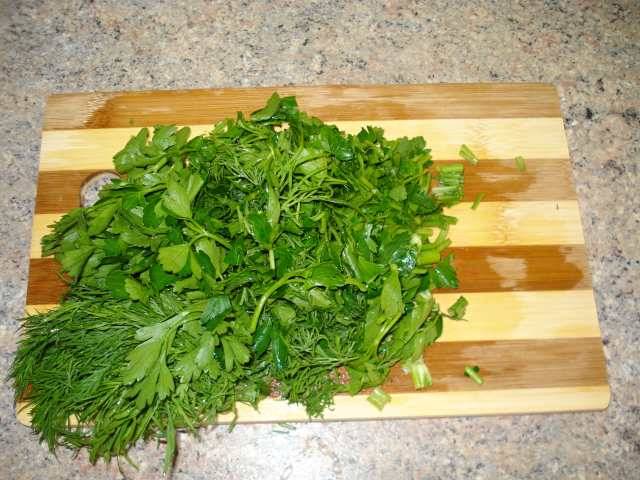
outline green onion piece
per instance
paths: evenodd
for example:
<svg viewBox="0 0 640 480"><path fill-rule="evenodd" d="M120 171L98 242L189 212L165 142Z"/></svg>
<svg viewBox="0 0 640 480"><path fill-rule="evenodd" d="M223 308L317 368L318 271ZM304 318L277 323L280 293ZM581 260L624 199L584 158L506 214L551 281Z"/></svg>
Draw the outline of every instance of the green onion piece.
<svg viewBox="0 0 640 480"><path fill-rule="evenodd" d="M421 355L418 359L413 361L409 363L405 363L403 366L411 375L415 389L419 390L432 385L432 378L430 373Z"/></svg>
<svg viewBox="0 0 640 480"><path fill-rule="evenodd" d="M516 158L515 156L515 161L517 168L520 172L525 172L526 170L526 166L524 158L521 156L517 156Z"/></svg>
<svg viewBox="0 0 640 480"><path fill-rule="evenodd" d="M481 385L485 382L484 381L482 377L481 377L479 373L480 369L478 366L465 366L464 373L465 376L469 377L478 384Z"/></svg>
<svg viewBox="0 0 640 480"><path fill-rule="evenodd" d="M433 248L422 249L418 255L417 260L418 265L426 265L440 262L441 256L439 251Z"/></svg>
<svg viewBox="0 0 640 480"><path fill-rule="evenodd" d="M477 165L478 163L478 159L476 156L470 149L467 145L463 144L460 148L459 152L459 156L467 161L473 165Z"/></svg>
<svg viewBox="0 0 640 480"><path fill-rule="evenodd" d="M485 193L483 192L481 192L477 194L471 207L472 210L476 210L480 203L483 199L485 197Z"/></svg>
<svg viewBox="0 0 640 480"><path fill-rule="evenodd" d="M376 387L372 392L366 399L379 410L382 411L385 405L391 401L391 397L386 393L380 387Z"/></svg>
<svg viewBox="0 0 640 480"><path fill-rule="evenodd" d="M456 320L463 320L469 302L464 296L460 296L448 309L448 313L451 319Z"/></svg>
<svg viewBox="0 0 640 480"><path fill-rule="evenodd" d="M463 195L464 175L464 165L456 163L442 166L437 169L438 173L438 184L432 188L432 193L442 202L446 205L450 206L460 201Z"/></svg>

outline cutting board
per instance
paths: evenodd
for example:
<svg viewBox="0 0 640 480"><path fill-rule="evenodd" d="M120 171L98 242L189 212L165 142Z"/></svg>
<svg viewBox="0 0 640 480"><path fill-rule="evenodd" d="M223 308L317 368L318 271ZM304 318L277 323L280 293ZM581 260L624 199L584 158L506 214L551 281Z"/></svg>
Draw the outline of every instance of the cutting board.
<svg viewBox="0 0 640 480"><path fill-rule="evenodd" d="M112 157L140 127L171 123L191 126L194 135L208 130L212 124L239 111L250 112L262 106L275 89L282 95L297 95L300 108L352 134L368 124L383 126L388 138L423 135L437 164L458 161L459 146L465 142L480 158L479 166L466 166L464 202L449 211L460 220L450 232L460 280L459 291L437 293L441 306L446 308L462 293L469 299L468 322L445 321L443 337L424 353L434 380L433 387L416 393L410 378L396 367L383 387L393 398L381 413L366 401L366 396L337 396L334 408L326 412L325 419L358 419L597 410L605 408L611 398L579 211L557 93L551 84L443 84L402 86L326 86L66 94L50 96L44 116L40 167L33 227L27 301L27 311L48 309L55 305L66 288L57 275L58 265L50 258L40 258L40 240L49 225L70 209L80 205L79 189L87 179L98 172L112 169ZM243 405L239 410L239 422L305 420L303 408L267 398L257 411ZM481 387L463 375L464 365L479 365L485 382ZM519 172L513 160L518 154L526 158L526 172ZM469 208L479 192L487 194L477 210ZM28 408L19 413L21 422L29 423Z"/></svg>

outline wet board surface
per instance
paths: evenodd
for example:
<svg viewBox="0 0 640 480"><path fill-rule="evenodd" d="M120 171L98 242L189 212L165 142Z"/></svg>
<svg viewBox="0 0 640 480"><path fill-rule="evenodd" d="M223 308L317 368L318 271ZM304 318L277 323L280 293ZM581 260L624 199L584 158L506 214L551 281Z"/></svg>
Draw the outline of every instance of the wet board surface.
<svg viewBox="0 0 640 480"><path fill-rule="evenodd" d="M383 126L387 138L423 135L436 163L459 161L458 148L464 142L481 158L478 166L465 166L465 199L449 211L460 219L450 232L460 280L460 290L437 293L437 299L445 309L462 293L470 300L466 322L445 321L443 337L424 354L433 377L433 388L415 392L410 378L395 367L384 388L393 398L381 413L368 403L365 395L337 397L335 407L324 415L327 420L582 411L607 408L610 397L602 344L566 140L557 94L553 86L542 84L442 84L403 86L328 86L66 94L50 96L45 110L27 296L27 311L51 309L66 289L53 259L40 257L40 240L50 225L64 213L80 204L80 187L91 175L113 169L112 157L139 128L168 123L191 126L193 135L207 131L214 122L262 107L274 89L282 95L296 95L301 109L354 134L364 125ZM275 422L307 419L303 408L267 398L257 411L241 405L238 422ZM480 365L485 384L480 387L462 374L465 364ZM526 159L526 172L519 172L513 159L520 155ZM476 211L469 208L479 192L487 194ZM17 413L22 423L29 423L28 408Z"/></svg>

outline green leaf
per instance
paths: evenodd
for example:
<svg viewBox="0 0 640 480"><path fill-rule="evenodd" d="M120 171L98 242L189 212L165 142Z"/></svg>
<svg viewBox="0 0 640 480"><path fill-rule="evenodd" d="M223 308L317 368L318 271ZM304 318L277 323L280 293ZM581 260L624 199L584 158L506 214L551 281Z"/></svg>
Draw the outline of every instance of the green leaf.
<svg viewBox="0 0 640 480"><path fill-rule="evenodd" d="M156 290L160 291L167 286L172 284L176 279L176 277L165 272L162 267L159 263L154 263L149 271L151 283Z"/></svg>
<svg viewBox="0 0 640 480"><path fill-rule="evenodd" d="M224 353L225 371L230 372L235 365L241 366L249 361L250 357L250 353L246 346L238 341L236 338L230 336L226 336L221 338Z"/></svg>
<svg viewBox="0 0 640 480"><path fill-rule="evenodd" d="M280 208L279 195L278 189L270 183L267 187L267 193L268 197L266 214L270 226L275 229L278 224L281 212Z"/></svg>
<svg viewBox="0 0 640 480"><path fill-rule="evenodd" d="M204 332L200 340L200 346L195 357L195 365L200 369L208 372L214 377L218 375L219 368L213 357L214 349L218 343L218 339L208 332Z"/></svg>
<svg viewBox="0 0 640 480"><path fill-rule="evenodd" d="M189 258L190 248L188 244L181 244L179 245L173 245L160 248L158 252L158 261L162 266L165 271L173 273L179 273L185 266Z"/></svg>
<svg viewBox="0 0 640 480"><path fill-rule="evenodd" d="M402 184L400 184L390 190L389 194L392 199L399 202L406 200L407 196L406 187Z"/></svg>
<svg viewBox="0 0 640 480"><path fill-rule="evenodd" d="M191 133L190 127L186 126L178 130L175 135L175 145L179 148L185 145L187 142Z"/></svg>
<svg viewBox="0 0 640 480"><path fill-rule="evenodd" d="M188 196L189 203L193 202L193 201L204 184L204 180L202 178L198 173L194 173L189 176L186 188L187 198Z"/></svg>
<svg viewBox="0 0 640 480"><path fill-rule="evenodd" d="M147 128L142 128L136 136L131 138L123 149L114 156L114 164L118 172L122 173L126 173L134 168L146 165L152 162L152 160L146 157L143 152L143 149L147 142L149 132Z"/></svg>
<svg viewBox="0 0 640 480"><path fill-rule="evenodd" d="M223 260L225 264L232 265L239 265L242 263L244 256L246 252L242 240L237 240L232 243L231 248L225 255Z"/></svg>
<svg viewBox="0 0 640 480"><path fill-rule="evenodd" d="M154 127L154 132L152 138L152 144L158 147L162 150L165 150L175 144L175 134L177 129L175 125L160 125Z"/></svg>
<svg viewBox="0 0 640 480"><path fill-rule="evenodd" d="M276 113L280 105L280 98L278 94L274 92L269 99L265 107L252 113L250 118L255 121L265 121L271 119Z"/></svg>
<svg viewBox="0 0 640 480"><path fill-rule="evenodd" d="M383 284L380 302L382 313L388 318L395 318L402 314L404 308L404 304L402 298L402 292L398 274L398 269L393 264L390 271Z"/></svg>
<svg viewBox="0 0 640 480"><path fill-rule="evenodd" d="M279 321L281 325L285 326L289 325L293 322L296 317L296 310L288 305L284 303L276 302L271 307L271 311L276 317Z"/></svg>
<svg viewBox="0 0 640 480"><path fill-rule="evenodd" d="M182 218L191 218L192 214L190 204L190 198L186 189L176 181L174 179L170 178L167 183L167 189L163 195L163 206L171 213L177 217Z"/></svg>
<svg viewBox="0 0 640 480"><path fill-rule="evenodd" d="M453 256L451 253L450 255L440 261L435 267L432 272L432 277L435 288L458 288L458 281L457 276L452 264Z"/></svg>
<svg viewBox="0 0 640 480"><path fill-rule="evenodd" d="M526 170L526 166L525 159L521 156L517 156L516 158L515 156L515 161L517 169L521 172L525 172Z"/></svg>
<svg viewBox="0 0 640 480"><path fill-rule="evenodd" d="M461 296L449 307L448 312L450 318L456 320L463 320L469 301L463 296Z"/></svg>
<svg viewBox="0 0 640 480"><path fill-rule="evenodd" d="M310 283L314 286L321 286L329 288L336 288L345 285L345 278L334 263L326 262L311 268L307 277Z"/></svg>
<svg viewBox="0 0 640 480"><path fill-rule="evenodd" d="M377 264L365 259L361 256L357 255L355 248L352 244L348 244L344 249L341 256L343 261L351 270L356 279L367 284L372 281L387 269L384 265Z"/></svg>
<svg viewBox="0 0 640 480"><path fill-rule="evenodd" d="M216 295L209 299L201 316L201 323L209 330L213 330L224 318L231 309L231 299L226 295Z"/></svg>
<svg viewBox="0 0 640 480"><path fill-rule="evenodd" d="M125 281L126 277L125 273L120 270L116 270L114 269L107 275L105 283L107 287L115 298L124 299L129 298L129 294L126 289L125 285Z"/></svg>
<svg viewBox="0 0 640 480"><path fill-rule="evenodd" d="M114 215L118 208L118 204L116 203L101 204L97 210L98 213L92 218L88 229L88 233L90 236L94 236L98 235L104 231L107 227L111 221Z"/></svg>
<svg viewBox="0 0 640 480"><path fill-rule="evenodd" d="M139 282L134 279L129 277L124 279L124 288L129 297L134 300L138 300L144 303L147 303L149 298L149 291Z"/></svg>
<svg viewBox="0 0 640 480"><path fill-rule="evenodd" d="M208 238L200 238L195 244L196 250L206 255L214 268L216 273L220 278L227 268L227 266L224 261L224 250L210 239Z"/></svg>
<svg viewBox="0 0 640 480"><path fill-rule="evenodd" d="M253 350L257 358L265 352L269 346L271 341L272 327L271 322L267 321L263 321L258 324L254 336Z"/></svg>
<svg viewBox="0 0 640 480"><path fill-rule="evenodd" d="M129 353L126 358L129 363L123 373L122 381L127 384L143 379L154 365L158 363L162 348L162 339L153 337L140 344Z"/></svg>
<svg viewBox="0 0 640 480"><path fill-rule="evenodd" d="M156 211L159 201L157 200L155 201L146 203L143 209L143 225L147 227L154 228L158 227L161 223L161 219Z"/></svg>
<svg viewBox="0 0 640 480"><path fill-rule="evenodd" d="M287 367L289 360L288 348L286 344L280 329L273 330L271 335L272 339L271 346L272 346L273 358L276 371L281 372Z"/></svg>
<svg viewBox="0 0 640 480"><path fill-rule="evenodd" d="M159 372L157 388L157 393L160 400L162 400L168 397L175 387L173 379L171 373L164 362L161 362L159 366Z"/></svg>
<svg viewBox="0 0 640 480"><path fill-rule="evenodd" d="M158 378L160 374L160 364L156 363L150 367L149 372L144 377L136 386L138 388L133 388L131 392L136 399L135 405L138 410L142 410L153 401L156 395L157 391Z"/></svg>
<svg viewBox="0 0 640 480"><path fill-rule="evenodd" d="M203 274L202 269L195 252L191 251L189 257L189 263L190 269L196 279L201 279Z"/></svg>
<svg viewBox="0 0 640 480"><path fill-rule="evenodd" d="M219 374L219 367L213 356L215 348L218 342L217 337L215 337L209 332L204 332L200 337L198 346L194 349L180 358L175 368L176 374L180 378L180 383L187 384L193 380L197 380L203 372L207 372L212 378L216 378Z"/></svg>
<svg viewBox="0 0 640 480"><path fill-rule="evenodd" d="M271 244L272 228L264 214L260 213L252 213L247 216L247 220L249 224L251 233L258 243L265 245L265 246Z"/></svg>
<svg viewBox="0 0 640 480"><path fill-rule="evenodd" d="M200 285L198 279L194 276L189 276L191 277L181 279L176 281L174 285L174 291L177 293L181 293L187 289L198 289Z"/></svg>
<svg viewBox="0 0 640 480"><path fill-rule="evenodd" d="M433 312L435 305L435 301L429 290L424 290L416 295L412 310L405 314L399 321L391 336L383 347L383 350L389 353L392 358L395 358L400 351L414 338L416 334ZM423 347L419 347L420 353Z"/></svg>
<svg viewBox="0 0 640 480"><path fill-rule="evenodd" d="M58 256L58 260L60 261L63 270L67 272L70 276L75 277L79 276L86 262L93 252L95 248L92 246L82 246L70 251L66 251Z"/></svg>

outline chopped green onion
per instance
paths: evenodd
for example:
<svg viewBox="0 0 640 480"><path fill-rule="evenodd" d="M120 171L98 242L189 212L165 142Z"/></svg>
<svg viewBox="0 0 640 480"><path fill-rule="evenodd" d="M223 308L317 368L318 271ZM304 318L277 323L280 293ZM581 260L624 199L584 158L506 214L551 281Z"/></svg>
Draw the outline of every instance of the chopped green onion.
<svg viewBox="0 0 640 480"><path fill-rule="evenodd" d="M437 263L441 260L441 255L439 251L433 248L426 248L421 250L417 258L417 263L420 265L425 265L430 264Z"/></svg>
<svg viewBox="0 0 640 480"><path fill-rule="evenodd" d="M459 152L459 156L467 161L473 165L477 165L478 164L478 160L477 156L473 153L467 145L463 144L460 148Z"/></svg>
<svg viewBox="0 0 640 480"><path fill-rule="evenodd" d="M372 392L366 399L379 410L382 411L385 405L391 401L391 397L386 393L380 387L376 387Z"/></svg>
<svg viewBox="0 0 640 480"><path fill-rule="evenodd" d="M464 173L464 164L450 164L438 167L438 184L432 189L432 193L442 202L449 206L460 201L463 195Z"/></svg>
<svg viewBox="0 0 640 480"><path fill-rule="evenodd" d="M465 366L464 373L465 376L469 377L478 384L481 385L485 382L484 381L482 377L481 377L479 373L480 369L478 366Z"/></svg>
<svg viewBox="0 0 640 480"><path fill-rule="evenodd" d="M476 210L480 203L483 199L485 197L485 193L483 192L481 192L477 194L471 207L472 210Z"/></svg>
<svg viewBox="0 0 640 480"><path fill-rule="evenodd" d="M460 296L448 309L448 313L451 319L456 320L463 320L469 302L464 296Z"/></svg>
<svg viewBox="0 0 640 480"><path fill-rule="evenodd" d="M525 160L522 156L518 156L515 158L515 162L517 167L520 172L524 172L526 171L526 167Z"/></svg>
<svg viewBox="0 0 640 480"><path fill-rule="evenodd" d="M411 375L415 389L419 390L432 385L432 378L430 373L421 355L417 359L409 363L405 363L403 366L404 369L408 371Z"/></svg>

